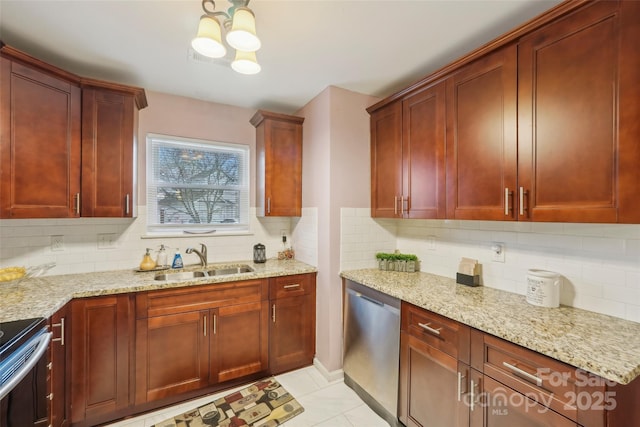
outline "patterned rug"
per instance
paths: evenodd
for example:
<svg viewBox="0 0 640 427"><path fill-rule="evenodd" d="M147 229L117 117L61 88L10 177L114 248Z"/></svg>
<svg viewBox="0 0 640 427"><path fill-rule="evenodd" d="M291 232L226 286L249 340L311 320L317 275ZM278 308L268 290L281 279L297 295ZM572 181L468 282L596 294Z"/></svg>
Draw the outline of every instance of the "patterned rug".
<svg viewBox="0 0 640 427"><path fill-rule="evenodd" d="M243 389L220 398L193 410L156 424L151 427L207 427L211 426L224 427L238 427L242 426L265 427L275 427L303 412L304 408L272 377L255 383Z"/></svg>

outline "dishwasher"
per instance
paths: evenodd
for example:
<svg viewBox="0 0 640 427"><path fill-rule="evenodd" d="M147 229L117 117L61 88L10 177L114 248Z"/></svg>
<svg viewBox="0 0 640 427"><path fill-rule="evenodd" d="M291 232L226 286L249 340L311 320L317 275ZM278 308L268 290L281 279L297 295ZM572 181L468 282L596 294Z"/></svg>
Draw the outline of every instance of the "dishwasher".
<svg viewBox="0 0 640 427"><path fill-rule="evenodd" d="M398 395L400 328L400 300L350 280L345 280L344 296L343 367L345 384L351 388L361 397L363 401L392 426L401 425L397 417Z"/></svg>

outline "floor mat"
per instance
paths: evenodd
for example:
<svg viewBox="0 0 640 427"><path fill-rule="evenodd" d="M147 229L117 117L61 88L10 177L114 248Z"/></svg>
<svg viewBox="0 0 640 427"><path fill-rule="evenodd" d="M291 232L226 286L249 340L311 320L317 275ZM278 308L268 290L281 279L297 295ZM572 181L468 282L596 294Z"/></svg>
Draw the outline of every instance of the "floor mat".
<svg viewBox="0 0 640 427"><path fill-rule="evenodd" d="M265 427L275 427L303 412L304 408L298 403L296 399L279 384L276 379L272 377L257 382L243 389L217 399L209 403L177 416L156 424L151 427L238 427L242 426Z"/></svg>

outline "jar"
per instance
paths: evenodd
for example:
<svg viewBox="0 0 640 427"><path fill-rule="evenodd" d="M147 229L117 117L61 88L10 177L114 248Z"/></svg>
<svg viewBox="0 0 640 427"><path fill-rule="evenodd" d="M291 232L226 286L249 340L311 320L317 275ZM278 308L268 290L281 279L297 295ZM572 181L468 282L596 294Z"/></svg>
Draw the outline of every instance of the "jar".
<svg viewBox="0 0 640 427"><path fill-rule="evenodd" d="M266 261L266 249L265 245L259 243L253 246L253 259L254 263L265 263Z"/></svg>

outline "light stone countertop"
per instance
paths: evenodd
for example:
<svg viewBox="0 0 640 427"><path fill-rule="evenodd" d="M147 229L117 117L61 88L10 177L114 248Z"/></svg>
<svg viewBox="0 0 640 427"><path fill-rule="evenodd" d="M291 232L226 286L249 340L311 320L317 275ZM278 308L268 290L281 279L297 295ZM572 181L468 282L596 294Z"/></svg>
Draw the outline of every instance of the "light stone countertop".
<svg viewBox="0 0 640 427"><path fill-rule="evenodd" d="M382 271L375 269L342 271L342 277L364 285L485 332L621 384L627 384L640 375L640 324L614 317L565 306L554 308L537 307L527 303L524 296L483 286L472 287L456 284L455 279L424 273L410 273Z"/></svg>
<svg viewBox="0 0 640 427"><path fill-rule="evenodd" d="M230 263L210 263L206 269L231 267L246 264L253 268L255 272L210 277L187 280L161 281L154 280L156 273L201 270L200 266L189 266L183 269L148 272L136 272L128 270L49 276L28 279L16 284L0 284L0 322L39 317L49 317L73 298L77 298L155 290L190 286L300 274L316 272L317 268L295 260L275 260L269 259L266 263L258 264L251 261L242 261Z"/></svg>

